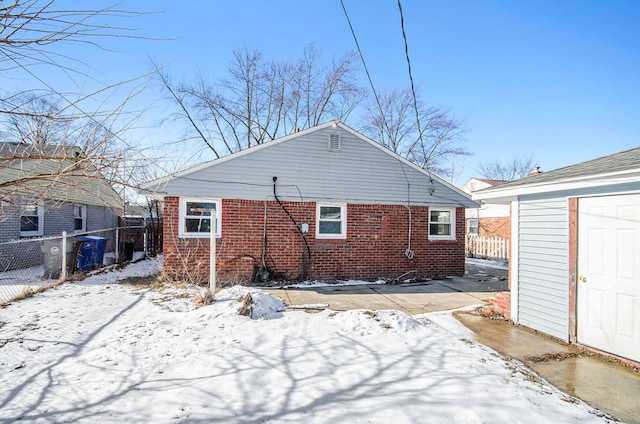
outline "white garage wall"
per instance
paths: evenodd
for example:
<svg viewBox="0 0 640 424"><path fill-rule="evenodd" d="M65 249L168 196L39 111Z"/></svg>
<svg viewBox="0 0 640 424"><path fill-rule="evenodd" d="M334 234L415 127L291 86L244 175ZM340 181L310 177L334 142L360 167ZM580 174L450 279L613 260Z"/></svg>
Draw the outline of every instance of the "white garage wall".
<svg viewBox="0 0 640 424"><path fill-rule="evenodd" d="M518 210L518 223L519 229L518 252L519 271L518 280L518 321L522 324L568 341L569 310L568 301L568 204L566 196L551 198L530 197L520 200Z"/></svg>

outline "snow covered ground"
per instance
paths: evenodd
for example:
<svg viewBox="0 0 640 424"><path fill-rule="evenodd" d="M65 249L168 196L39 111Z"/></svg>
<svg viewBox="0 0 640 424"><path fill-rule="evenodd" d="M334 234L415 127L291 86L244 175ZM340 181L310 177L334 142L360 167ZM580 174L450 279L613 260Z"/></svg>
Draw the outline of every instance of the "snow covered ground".
<svg viewBox="0 0 640 424"><path fill-rule="evenodd" d="M44 265L38 265L33 267L8 271L0 272L0 304L4 303L24 293L29 290L36 290L40 288L50 286L57 283L57 279L48 279L43 276L45 269ZM105 254L105 264L111 264L115 263L115 252L109 252ZM141 260L144 256L144 252L134 252L133 260Z"/></svg>
<svg viewBox="0 0 640 424"><path fill-rule="evenodd" d="M473 258L466 258L465 260L466 264L471 264L482 267L489 268L508 270L508 264L506 261L498 260L489 260Z"/></svg>
<svg viewBox="0 0 640 424"><path fill-rule="evenodd" d="M43 279L44 266L40 265L31 268L0 272L0 304L6 302L30 289L36 289L42 286L49 286L57 282L51 279Z"/></svg>
<svg viewBox="0 0 640 424"><path fill-rule="evenodd" d="M284 312L282 301L256 289L236 287L217 293L217 303L194 310L189 297L198 289L190 288L160 292L124 284L116 284L116 280L158 272L156 262L149 260L129 265L125 270L94 275L79 283L69 283L0 309L0 422L106 422L367 423L542 423L597 423L609 421L587 405L555 389L515 361L507 361L494 351L472 341L470 332L446 312L413 317L398 311L324 311L315 315L301 311ZM247 293L254 299L251 317L236 313Z"/></svg>

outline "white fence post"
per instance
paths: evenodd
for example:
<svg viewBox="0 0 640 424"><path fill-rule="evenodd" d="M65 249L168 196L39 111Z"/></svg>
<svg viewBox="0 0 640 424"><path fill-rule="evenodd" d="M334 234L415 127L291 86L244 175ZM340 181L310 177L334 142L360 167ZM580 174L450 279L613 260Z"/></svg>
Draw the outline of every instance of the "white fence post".
<svg viewBox="0 0 640 424"><path fill-rule="evenodd" d="M61 271L60 278L62 281L66 281L67 277L67 242L68 244L67 237L67 232L63 230L62 235L62 241L61 250L62 254L61 267L62 265Z"/></svg>
<svg viewBox="0 0 640 424"><path fill-rule="evenodd" d="M471 255L484 258L508 260L510 251L509 248L509 240L496 237L485 238L474 235L468 235L466 241L466 252Z"/></svg>
<svg viewBox="0 0 640 424"><path fill-rule="evenodd" d="M215 298L216 282L216 236L217 230L216 213L215 209L210 209L209 211L211 215L210 236L210 289L212 298Z"/></svg>

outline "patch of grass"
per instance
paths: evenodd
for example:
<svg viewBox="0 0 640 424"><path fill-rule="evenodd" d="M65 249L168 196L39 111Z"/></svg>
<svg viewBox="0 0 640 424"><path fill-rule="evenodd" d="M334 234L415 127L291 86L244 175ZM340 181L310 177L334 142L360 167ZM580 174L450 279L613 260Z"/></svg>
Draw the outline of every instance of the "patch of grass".
<svg viewBox="0 0 640 424"><path fill-rule="evenodd" d="M546 353L541 356L535 356L527 357L526 360L537 363L538 362L546 362L552 360L559 361L570 358L581 357L580 353L576 352L562 352L560 353Z"/></svg>
<svg viewBox="0 0 640 424"><path fill-rule="evenodd" d="M22 325L18 330L18 332L23 332L31 330L35 330L39 328L37 322L32 322Z"/></svg>
<svg viewBox="0 0 640 424"><path fill-rule="evenodd" d="M211 291L210 288L207 288L203 291L202 291L195 296L193 300L194 303L197 308L213 304L215 300ZM184 298L189 297L189 294L185 293L186 294L175 296L177 297Z"/></svg>
<svg viewBox="0 0 640 424"><path fill-rule="evenodd" d="M31 287L26 288L18 295L10 299L9 302L13 302L25 299L32 297L36 294L44 292L50 288L57 287L57 285L49 285L45 286Z"/></svg>
<svg viewBox="0 0 640 424"><path fill-rule="evenodd" d="M67 276L67 281L74 282L80 281L84 280L87 276L86 274L81 271L75 271L75 272Z"/></svg>
<svg viewBox="0 0 640 424"><path fill-rule="evenodd" d="M134 277L128 277L118 282L122 285L127 285L144 288L149 288L154 291L158 291L163 289L169 284L159 275L152 275L154 276Z"/></svg>
<svg viewBox="0 0 640 424"><path fill-rule="evenodd" d="M237 311L239 315L251 317L253 313L253 300L251 294L247 292L247 294L238 298L237 301L241 303L241 304Z"/></svg>
<svg viewBox="0 0 640 424"><path fill-rule="evenodd" d="M372 318L376 318L376 313L372 311L368 310L366 310L362 312L363 314L368 316Z"/></svg>
<svg viewBox="0 0 640 424"><path fill-rule="evenodd" d="M561 400L568 403L575 404L579 404L580 402L580 400L572 396L566 395L562 395Z"/></svg>

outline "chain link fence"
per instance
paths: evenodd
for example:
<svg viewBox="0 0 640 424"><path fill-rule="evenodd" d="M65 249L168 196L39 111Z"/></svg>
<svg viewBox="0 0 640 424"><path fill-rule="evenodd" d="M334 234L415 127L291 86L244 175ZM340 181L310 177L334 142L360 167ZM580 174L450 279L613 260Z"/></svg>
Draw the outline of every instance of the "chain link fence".
<svg viewBox="0 0 640 424"><path fill-rule="evenodd" d="M119 263L133 259L135 250L144 252L148 252L147 236L148 228L143 225L133 227L120 227L81 233L68 234L64 233L59 236L22 239L0 243L0 304L26 297L38 291L65 281L77 272L87 272L97 267Z"/></svg>

